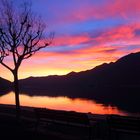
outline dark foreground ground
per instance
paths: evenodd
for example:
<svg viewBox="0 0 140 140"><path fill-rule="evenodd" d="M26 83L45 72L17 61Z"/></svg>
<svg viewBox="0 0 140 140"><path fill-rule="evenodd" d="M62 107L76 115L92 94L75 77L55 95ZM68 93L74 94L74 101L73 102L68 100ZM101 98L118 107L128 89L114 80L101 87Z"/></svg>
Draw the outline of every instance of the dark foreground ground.
<svg viewBox="0 0 140 140"><path fill-rule="evenodd" d="M0 140L12 139L13 140L29 139L38 140L63 140L67 139L65 135L63 137L61 132L61 134L60 134L54 129L58 129L61 127L56 125L51 126L47 125L45 127L40 125L36 131L36 120L35 115L33 109L33 108L26 107L22 107L21 118L20 122L17 121L15 115L15 107L10 105L0 105Z"/></svg>
<svg viewBox="0 0 140 140"><path fill-rule="evenodd" d="M108 126L106 120L106 115L93 115L89 116L91 117L93 121L97 122L95 126L93 122L92 138L89 134L89 130L81 128L82 127L74 127L66 126L55 124L41 124L36 128L36 119L35 114L33 108L29 107L22 107L21 117L21 121L17 122L15 115L15 107L11 105L0 105L0 140L12 139L13 140L29 139L38 140L109 140ZM119 137L117 137L117 140L138 140L140 139L139 135L138 137L133 135L119 135ZM112 140L116 140L116 136L115 135L110 138Z"/></svg>

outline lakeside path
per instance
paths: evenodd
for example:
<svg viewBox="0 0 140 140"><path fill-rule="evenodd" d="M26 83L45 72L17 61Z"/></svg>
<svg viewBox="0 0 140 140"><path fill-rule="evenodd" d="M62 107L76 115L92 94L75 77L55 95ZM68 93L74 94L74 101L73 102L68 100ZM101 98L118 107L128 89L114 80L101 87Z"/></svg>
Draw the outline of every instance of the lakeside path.
<svg viewBox="0 0 140 140"><path fill-rule="evenodd" d="M0 132L1 132L3 137L11 137L15 139L19 139L20 137L36 139L46 139L69 140L84 140L88 139L88 132L85 132L85 130L74 128L68 128L68 127L55 124L49 125L43 129L40 127L38 132L35 131L36 119L36 118L33 107L21 107L21 121L20 125L18 124L15 118L15 111L16 113L15 106L13 105L6 105L0 104ZM88 114L89 116L93 121L94 122L98 120L104 122L106 116L104 115L98 115ZM103 132L104 124L104 123L101 124L102 130L103 131L99 130L100 125L99 124L98 129L99 131L95 134L100 136L101 137L106 135L104 131Z"/></svg>
<svg viewBox="0 0 140 140"><path fill-rule="evenodd" d="M78 127L69 127L66 125L59 124L53 123L40 124L37 131L36 130L36 123L37 121L36 116L34 111L35 107L27 107L21 106L21 121L17 123L15 112L16 112L15 107L14 105L4 105L0 104L0 137L5 140L8 139L12 139L17 140L21 139L48 140L46 139L51 140L49 139L56 140L89 140L89 135L88 137L89 132L82 128ZM107 115L102 115L96 114L86 113L93 127L92 134L94 138L94 140L108 140L109 137L107 120L106 119ZM124 135L120 134L118 140L134 140L132 139L139 140L140 136L134 135ZM53 110L55 115L55 110Z"/></svg>
<svg viewBox="0 0 140 140"><path fill-rule="evenodd" d="M12 139L16 140L23 139L32 139L37 140L41 139L42 140L47 139L62 140L64 139L54 136L56 135L52 135L48 133L45 134L45 135L38 133L37 134L34 130L35 124L35 119L33 111L33 108L27 107L21 107L22 113L21 112L22 117L21 118L21 122L19 123L17 123L17 121L15 117L15 106L13 105L2 105L0 104L0 137L5 140L8 139Z"/></svg>

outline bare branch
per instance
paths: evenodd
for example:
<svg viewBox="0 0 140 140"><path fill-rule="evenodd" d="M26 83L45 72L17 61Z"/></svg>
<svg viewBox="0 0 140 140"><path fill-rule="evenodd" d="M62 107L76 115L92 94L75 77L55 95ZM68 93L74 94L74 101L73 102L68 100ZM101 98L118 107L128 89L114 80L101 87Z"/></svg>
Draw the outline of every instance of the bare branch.
<svg viewBox="0 0 140 140"><path fill-rule="evenodd" d="M9 67L9 66L2 62L0 62L2 65L11 71L13 70Z"/></svg>
<svg viewBox="0 0 140 140"><path fill-rule="evenodd" d="M2 0L4 1L0 7L1 10L2 11L0 15L0 63L4 66L10 70L13 70L10 67L3 63L4 59L8 58L7 57L7 56L11 56L13 60L14 67L13 69L18 69L23 60L29 58L41 49L45 48L51 44L54 36L54 34L50 34L50 36L48 39L44 39L44 32L45 26L42 20L31 12L31 5L27 3L24 3L23 6L20 11L14 7L14 4L13 4L7 0ZM40 44L41 40L42 41L45 40L43 44L42 43Z"/></svg>

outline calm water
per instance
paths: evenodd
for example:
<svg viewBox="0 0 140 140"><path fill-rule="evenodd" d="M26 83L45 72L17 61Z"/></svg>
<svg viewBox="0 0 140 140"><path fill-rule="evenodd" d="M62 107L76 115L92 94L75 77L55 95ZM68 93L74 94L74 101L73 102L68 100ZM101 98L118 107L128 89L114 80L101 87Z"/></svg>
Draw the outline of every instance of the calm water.
<svg viewBox="0 0 140 140"><path fill-rule="evenodd" d="M37 107L41 107L53 109L66 110L70 110L80 112L90 112L98 114L115 114L126 115L128 114L120 110L116 107L108 106L106 106L102 104L97 103L93 100L82 99L78 98L73 99L66 97L58 97L40 96L31 96L33 97L26 95L22 94L21 96L20 94L20 99L21 105L26 106ZM15 104L15 97L13 92L9 92L8 94L1 96L0 97L0 104Z"/></svg>

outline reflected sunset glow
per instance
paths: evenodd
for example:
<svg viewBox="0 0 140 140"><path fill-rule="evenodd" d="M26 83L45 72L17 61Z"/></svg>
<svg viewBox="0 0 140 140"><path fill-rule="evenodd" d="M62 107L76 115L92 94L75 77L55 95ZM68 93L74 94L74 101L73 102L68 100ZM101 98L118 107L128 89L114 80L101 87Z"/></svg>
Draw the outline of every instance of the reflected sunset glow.
<svg viewBox="0 0 140 140"><path fill-rule="evenodd" d="M118 107L104 106L103 104L99 104L92 100L82 99L79 98L73 99L66 97L57 97L39 96L33 96L33 97L25 95L20 95L21 104L22 106L39 107L47 108L51 109L64 110L72 111L83 112L89 112L97 114L116 114L125 115L125 113L117 108ZM13 92L9 92L11 93L4 95L0 97L0 104L10 104L14 105L15 103L14 98L15 96Z"/></svg>

